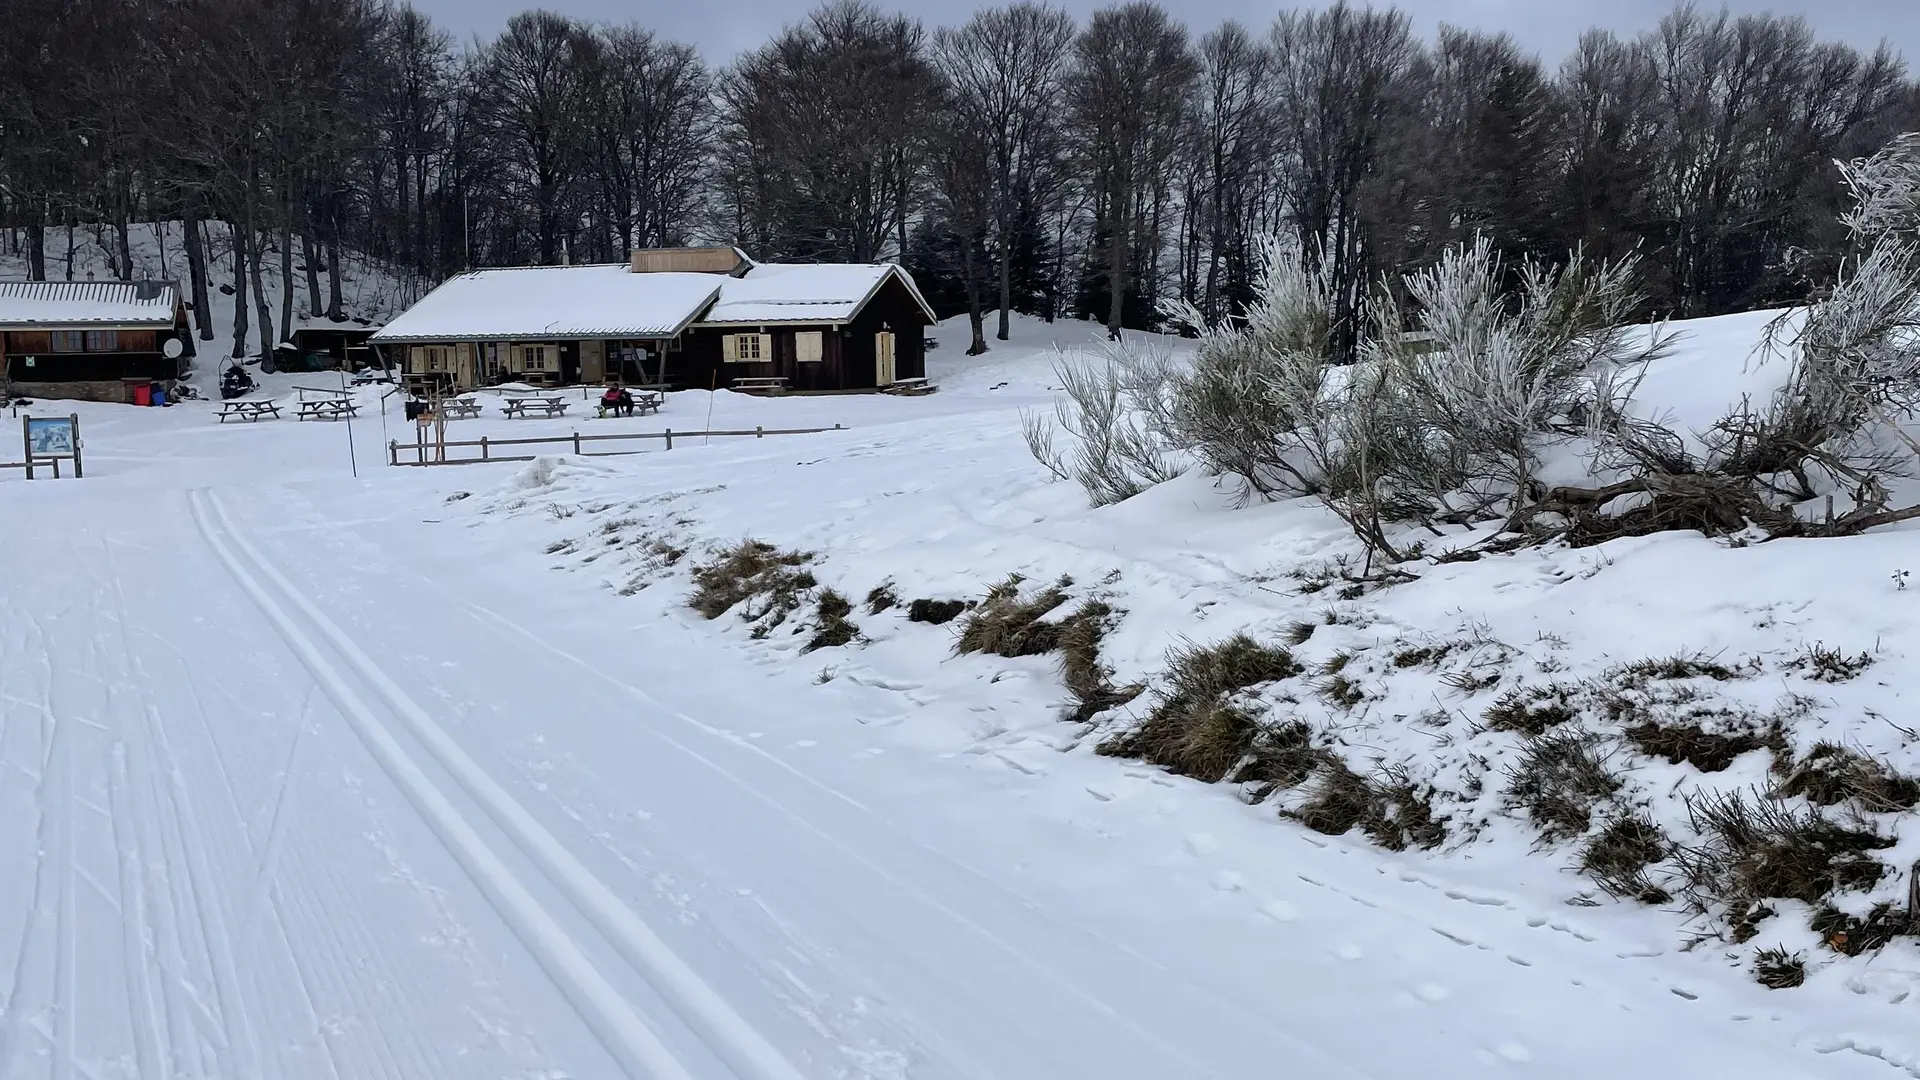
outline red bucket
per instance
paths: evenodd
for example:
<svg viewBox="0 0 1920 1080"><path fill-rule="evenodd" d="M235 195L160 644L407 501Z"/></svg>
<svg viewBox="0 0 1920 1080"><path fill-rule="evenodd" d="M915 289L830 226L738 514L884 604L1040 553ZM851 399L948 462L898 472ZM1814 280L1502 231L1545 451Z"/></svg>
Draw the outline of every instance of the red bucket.
<svg viewBox="0 0 1920 1080"><path fill-rule="evenodd" d="M129 388L132 405L143 406L152 406L152 387L150 382L141 381L131 384Z"/></svg>

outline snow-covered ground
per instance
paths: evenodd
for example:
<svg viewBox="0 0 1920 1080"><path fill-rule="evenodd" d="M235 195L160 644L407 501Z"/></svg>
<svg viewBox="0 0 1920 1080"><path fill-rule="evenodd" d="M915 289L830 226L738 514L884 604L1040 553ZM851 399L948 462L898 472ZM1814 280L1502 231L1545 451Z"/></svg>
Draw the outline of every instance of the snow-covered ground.
<svg viewBox="0 0 1920 1080"><path fill-rule="evenodd" d="M1419 580L1341 598L1342 581L1310 593L1352 542L1311 503L1234 508L1230 493L1191 475L1102 511L1044 475L1020 441L1021 410L1051 404L1050 339L1084 343L1089 327L1019 322L1016 341L966 359L964 323L942 327L933 396L763 399L679 392L656 418L455 421L459 436L845 425L814 436L698 440L634 456L407 470L384 465L399 406L366 387L355 423L216 423L213 401L147 410L81 403L88 477L46 482L0 473L0 1077L727 1077L970 1078L1920 1076L1911 1005L1920 959L1905 941L1854 959L1820 947L1790 903L1736 948L1678 908L1609 900L1501 805L1518 735L1480 730L1482 713L1505 690L1684 652L1755 672L1699 691L1759 708L1804 695L1791 738L1854 744L1916 772L1903 696L1920 594L1890 577L1913 562L1911 532L1733 548L1684 533L1418 567ZM1437 850L1398 853L1309 831L1238 792L1093 752L1102 733L1059 719L1069 699L1051 658L955 657L953 630L855 608L860 640L807 653L806 611L761 638L733 612L709 622L687 608L689 566L747 536L812 553L816 578L858 600L887 581L902 599L977 599L1011 572L1106 600L1121 613L1101 649L1118 682L1158 679L1168 647L1246 632L1269 641L1310 633L1293 652L1317 672L1342 655L1353 693L1325 694L1306 676L1265 691L1361 769L1392 763L1434 786L1450 835ZM1763 315L1702 323L1645 386L1690 409L1740 374ZM1616 748L1631 799L1683 834L1682 792L1763 784L1761 753L1712 775L1638 755ZM1807 956L1807 986L1771 992L1748 974L1753 949L1778 945ZM1812 642L1873 658L1857 679L1815 683L1790 664ZM1438 661L1396 662L1409 643L1448 646ZM1905 894L1901 873L1846 906ZM1883 861L1904 868L1920 842L1904 835ZM1144 697L1101 722L1122 728L1152 700ZM272 394L325 376L273 376Z"/></svg>

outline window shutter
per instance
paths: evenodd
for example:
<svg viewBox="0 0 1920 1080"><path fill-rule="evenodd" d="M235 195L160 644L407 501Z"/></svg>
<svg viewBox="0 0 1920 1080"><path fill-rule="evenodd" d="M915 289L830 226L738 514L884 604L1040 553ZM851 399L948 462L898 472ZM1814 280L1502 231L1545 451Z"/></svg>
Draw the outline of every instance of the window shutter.
<svg viewBox="0 0 1920 1080"><path fill-rule="evenodd" d="M723 344L723 362L739 362L739 335L725 335L722 340Z"/></svg>
<svg viewBox="0 0 1920 1080"><path fill-rule="evenodd" d="M817 330L810 332L800 332L795 334L796 360L802 362L820 362L823 358L823 334Z"/></svg>

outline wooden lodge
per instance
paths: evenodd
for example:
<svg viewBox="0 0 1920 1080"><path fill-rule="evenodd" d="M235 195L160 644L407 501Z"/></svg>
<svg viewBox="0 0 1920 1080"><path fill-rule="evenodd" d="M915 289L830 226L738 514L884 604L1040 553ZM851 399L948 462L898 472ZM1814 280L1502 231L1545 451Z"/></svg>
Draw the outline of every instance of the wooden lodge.
<svg viewBox="0 0 1920 1080"><path fill-rule="evenodd" d="M674 388L747 388L810 392L866 392L925 377L925 330L936 318L907 271L893 264L765 264L753 262L734 248L651 249L634 253L629 263L471 271L451 278L370 337L389 362L411 378L469 388L513 382L555 385L613 382Z"/></svg>
<svg viewBox="0 0 1920 1080"><path fill-rule="evenodd" d="M183 377L195 350L184 303L175 283L155 281L0 281L0 355L12 393L17 396L105 401L132 401L136 386L170 382Z"/></svg>

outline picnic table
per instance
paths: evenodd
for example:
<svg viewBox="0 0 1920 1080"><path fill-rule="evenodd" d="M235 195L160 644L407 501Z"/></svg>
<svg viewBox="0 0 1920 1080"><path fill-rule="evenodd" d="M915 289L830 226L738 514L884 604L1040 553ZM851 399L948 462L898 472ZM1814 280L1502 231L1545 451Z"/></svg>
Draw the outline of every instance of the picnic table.
<svg viewBox="0 0 1920 1080"><path fill-rule="evenodd" d="M664 402L664 394L659 391L629 389L631 404L630 415L642 415L650 413L657 413ZM602 401L596 402L601 415L616 415L620 412L616 407L607 405Z"/></svg>
<svg viewBox="0 0 1920 1080"><path fill-rule="evenodd" d="M295 417L300 420L313 419L336 419L349 418L357 414L358 408L357 404L346 398L324 398L303 400L298 403Z"/></svg>
<svg viewBox="0 0 1920 1080"><path fill-rule="evenodd" d="M914 396L931 393L935 387L926 377L911 377L896 380L892 383L880 388L883 392L910 396Z"/></svg>
<svg viewBox="0 0 1920 1080"><path fill-rule="evenodd" d="M449 419L467 419L479 417L481 411L481 404L473 398L456 398L444 401L441 406L442 410Z"/></svg>
<svg viewBox="0 0 1920 1080"><path fill-rule="evenodd" d="M786 390L788 381L786 377L774 376L770 377L757 377L737 378L732 381L731 388L743 392L762 392L772 394L782 393Z"/></svg>
<svg viewBox="0 0 1920 1080"><path fill-rule="evenodd" d="M218 417L221 423L231 416L251 421L257 421L269 415L279 419L279 409L276 399L230 399L222 401L222 407Z"/></svg>
<svg viewBox="0 0 1920 1080"><path fill-rule="evenodd" d="M522 417L537 414L551 417L563 415L570 404L562 395L532 395L506 398L502 403L503 413L507 418Z"/></svg>

